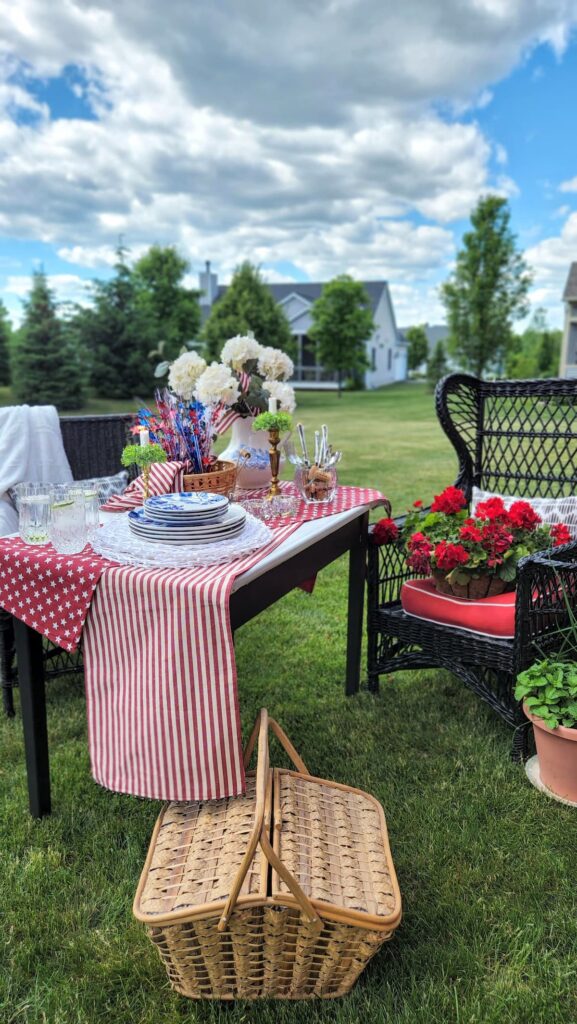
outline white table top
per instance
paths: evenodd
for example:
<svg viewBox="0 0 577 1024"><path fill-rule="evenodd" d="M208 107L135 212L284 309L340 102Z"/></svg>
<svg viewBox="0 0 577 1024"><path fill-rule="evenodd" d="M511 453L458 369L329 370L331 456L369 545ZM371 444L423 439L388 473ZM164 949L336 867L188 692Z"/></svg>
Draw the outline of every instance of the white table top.
<svg viewBox="0 0 577 1024"><path fill-rule="evenodd" d="M232 588L233 592L245 586L298 553L313 545L318 541L334 532L347 523L364 514L367 510L378 506L380 502L375 501L349 510L302 523L290 536L272 552L250 569L235 578ZM100 513L103 522L119 513Z"/></svg>

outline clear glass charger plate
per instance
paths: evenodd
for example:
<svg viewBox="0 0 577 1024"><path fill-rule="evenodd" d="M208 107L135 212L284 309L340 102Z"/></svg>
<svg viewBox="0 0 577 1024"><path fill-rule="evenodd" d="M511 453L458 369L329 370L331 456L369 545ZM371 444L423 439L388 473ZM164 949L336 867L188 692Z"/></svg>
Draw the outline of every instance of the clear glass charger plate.
<svg viewBox="0 0 577 1024"><path fill-rule="evenodd" d="M267 526L247 512L245 528L240 533L231 538L206 544L176 546L142 540L132 533L129 526L127 513L118 513L99 529L92 543L93 550L104 557L118 563L153 568L184 568L228 563L251 554L268 544L273 535Z"/></svg>

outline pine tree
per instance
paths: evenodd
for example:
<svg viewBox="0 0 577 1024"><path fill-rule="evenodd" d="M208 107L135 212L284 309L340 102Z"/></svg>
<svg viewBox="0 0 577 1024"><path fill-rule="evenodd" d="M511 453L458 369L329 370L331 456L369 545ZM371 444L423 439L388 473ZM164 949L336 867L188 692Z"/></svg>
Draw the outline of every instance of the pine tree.
<svg viewBox="0 0 577 1024"><path fill-rule="evenodd" d="M154 346L154 330L139 299L139 289L133 271L126 262L126 249L118 246L114 277L107 281L93 281L94 307L78 311L74 326L83 339L91 359L91 383L98 395L114 398L132 398L151 394L155 385L153 373L155 363L150 353Z"/></svg>
<svg viewBox="0 0 577 1024"><path fill-rule="evenodd" d="M446 308L450 332L449 347L464 368L481 377L487 366L501 364L511 338L513 321L527 313L527 295L532 277L522 256L516 249L515 238L509 227L510 216L507 201L501 197L490 195L480 200L471 216L472 230L464 235L462 248L457 255L456 269L441 289L441 297Z"/></svg>
<svg viewBox="0 0 577 1024"><path fill-rule="evenodd" d="M222 297L213 306L201 334L206 346L206 354L209 359L217 359L225 341L229 338L252 330L257 340L263 345L277 348L294 355L294 343L288 321L282 309L278 306L256 267L246 260L235 272L230 285Z"/></svg>
<svg viewBox="0 0 577 1024"><path fill-rule="evenodd" d="M62 410L81 408L84 400L84 371L70 337L58 316L56 304L44 272L34 272L30 295L25 304L25 318L15 338L12 359L12 387L16 401L36 405L53 404Z"/></svg>
<svg viewBox="0 0 577 1024"><path fill-rule="evenodd" d="M375 327L372 316L369 297L362 283L355 281L348 275L341 275L326 284L311 310L312 324L308 334L316 345L319 363L326 369L337 373L339 397L341 393L341 385L344 377L358 378L367 367L366 342L372 334Z"/></svg>
<svg viewBox="0 0 577 1024"><path fill-rule="evenodd" d="M7 310L0 299L0 386L6 386L10 384L10 348L12 332Z"/></svg>

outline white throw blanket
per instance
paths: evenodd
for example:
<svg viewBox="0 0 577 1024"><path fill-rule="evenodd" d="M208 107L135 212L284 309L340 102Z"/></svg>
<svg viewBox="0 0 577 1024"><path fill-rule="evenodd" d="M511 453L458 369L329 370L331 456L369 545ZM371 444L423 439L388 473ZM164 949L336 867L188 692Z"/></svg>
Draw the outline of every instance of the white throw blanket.
<svg viewBox="0 0 577 1024"><path fill-rule="evenodd" d="M0 408L0 537L18 531L18 516L7 493L9 489L22 482L57 483L70 483L73 478L63 444L57 410L52 406L33 406L24 405Z"/></svg>

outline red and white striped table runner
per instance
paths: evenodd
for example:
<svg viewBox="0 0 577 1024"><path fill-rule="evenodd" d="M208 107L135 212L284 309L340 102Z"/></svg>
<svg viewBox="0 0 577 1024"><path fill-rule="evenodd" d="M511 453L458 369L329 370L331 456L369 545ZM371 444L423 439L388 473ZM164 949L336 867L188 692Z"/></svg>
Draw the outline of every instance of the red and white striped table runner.
<svg viewBox="0 0 577 1024"><path fill-rule="evenodd" d="M275 528L273 539L265 548L236 562L194 570L154 570L115 566L104 571L84 631L85 666L91 763L95 780L110 789L147 797L176 800L205 800L240 794L244 788L236 668L230 618L230 596L235 578L255 565L286 540L304 520L386 501L377 490L341 487L332 505L304 506L302 518Z"/></svg>

